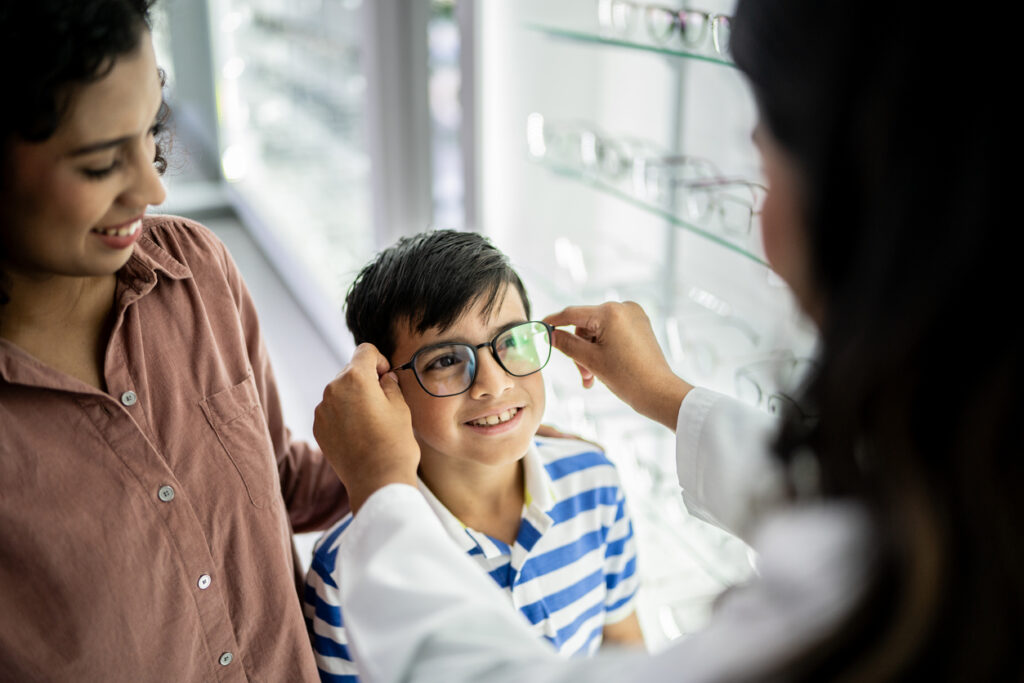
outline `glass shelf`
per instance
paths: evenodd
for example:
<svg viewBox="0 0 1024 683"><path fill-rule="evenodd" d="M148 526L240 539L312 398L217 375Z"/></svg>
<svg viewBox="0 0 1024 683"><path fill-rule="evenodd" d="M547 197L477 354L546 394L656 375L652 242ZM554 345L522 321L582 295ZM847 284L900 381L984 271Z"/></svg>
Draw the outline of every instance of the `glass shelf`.
<svg viewBox="0 0 1024 683"><path fill-rule="evenodd" d="M554 38L581 43L616 47L653 53L672 57L689 59L721 65L735 69L735 63L721 57L646 43L610 35L605 35L532 23L525 23L524 28Z"/></svg>
<svg viewBox="0 0 1024 683"><path fill-rule="evenodd" d="M645 212L656 216L682 229L767 268L771 268L766 260L760 255L722 236L686 221L663 208L644 201L619 188L592 175L583 173L575 168L534 160L535 164L555 174L589 186L603 193L628 203Z"/></svg>

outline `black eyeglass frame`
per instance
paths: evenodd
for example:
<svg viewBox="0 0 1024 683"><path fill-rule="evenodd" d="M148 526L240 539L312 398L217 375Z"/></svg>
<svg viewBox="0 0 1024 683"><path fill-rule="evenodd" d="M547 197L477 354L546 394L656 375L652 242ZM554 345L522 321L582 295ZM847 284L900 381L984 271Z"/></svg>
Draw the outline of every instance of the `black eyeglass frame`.
<svg viewBox="0 0 1024 683"><path fill-rule="evenodd" d="M489 347L492 356L501 368L508 374L515 377L526 377L542 370L550 360L553 345L552 338L555 327L543 321L530 320L513 325L495 335L491 340L476 345L462 342L443 342L426 346L416 351L409 361L396 367L395 370L404 370L411 369L419 385L428 395L439 398L445 398L462 394L469 390L475 382L479 367L479 363L477 351L485 347ZM474 361L473 371L468 384L462 391L450 394L438 395L428 390L424 384L415 365L417 359L421 354L435 349L456 346L468 347L472 350ZM510 371L501 360L497 352L496 343L498 339L519 327L532 324L540 324L547 330L549 343L548 356L538 368L527 373L519 374Z"/></svg>

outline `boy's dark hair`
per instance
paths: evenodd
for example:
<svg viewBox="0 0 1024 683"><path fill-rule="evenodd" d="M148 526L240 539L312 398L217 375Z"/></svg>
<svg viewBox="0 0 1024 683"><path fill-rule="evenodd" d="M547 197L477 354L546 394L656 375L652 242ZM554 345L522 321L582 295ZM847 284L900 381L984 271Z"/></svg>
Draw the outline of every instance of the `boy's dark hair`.
<svg viewBox="0 0 1024 683"><path fill-rule="evenodd" d="M371 342L385 356L390 358L395 348L395 325L404 321L418 334L432 328L447 329L473 304L483 300L485 315L497 304L504 285L513 285L521 297L528 319L530 315L530 303L523 284L506 256L485 237L476 233L437 229L402 238L394 245L380 252L359 274L347 293L345 305L346 322L357 343Z"/></svg>

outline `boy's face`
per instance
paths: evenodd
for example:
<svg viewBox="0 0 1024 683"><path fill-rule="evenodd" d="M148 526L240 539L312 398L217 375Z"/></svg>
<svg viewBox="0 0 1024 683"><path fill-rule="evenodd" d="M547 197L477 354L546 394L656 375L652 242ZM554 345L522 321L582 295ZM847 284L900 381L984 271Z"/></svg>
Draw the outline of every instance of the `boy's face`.
<svg viewBox="0 0 1024 683"><path fill-rule="evenodd" d="M488 348L477 349L477 373L473 385L465 393L441 398L431 396L422 389L411 369L398 372L400 386L411 413L412 423L424 462L441 463L465 470L481 465L508 465L524 456L541 421L545 406L545 391L540 371L524 377L511 376L499 365ZM422 334L412 332L407 325L398 325L395 334L395 352L391 359L393 364L405 363L422 347L443 342L458 342L476 345L488 341L511 324L527 320L521 297L514 287L505 286L499 294L499 304L493 308L489 317L483 318L482 302L469 307L453 326L443 332L433 328ZM502 421L493 425L479 424L492 415Z"/></svg>

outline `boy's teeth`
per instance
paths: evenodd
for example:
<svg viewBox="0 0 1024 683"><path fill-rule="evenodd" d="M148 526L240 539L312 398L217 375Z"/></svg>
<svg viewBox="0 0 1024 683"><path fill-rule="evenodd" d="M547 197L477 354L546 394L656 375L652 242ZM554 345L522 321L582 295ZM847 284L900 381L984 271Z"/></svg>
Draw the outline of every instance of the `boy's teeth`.
<svg viewBox="0 0 1024 683"><path fill-rule="evenodd" d="M491 426L506 422L514 417L518 410L518 408L513 408L496 415L492 415L473 421L471 424L479 426Z"/></svg>

